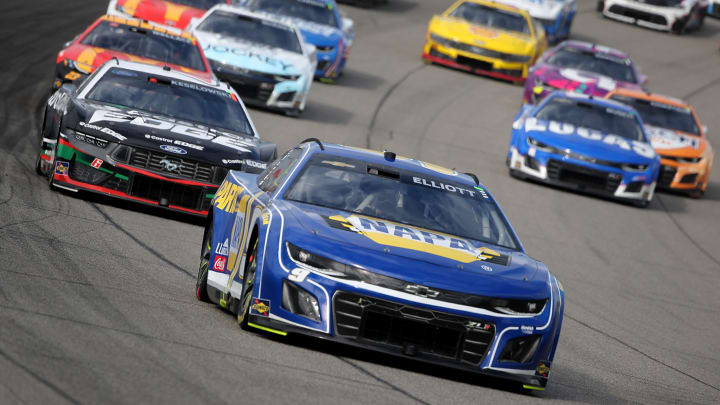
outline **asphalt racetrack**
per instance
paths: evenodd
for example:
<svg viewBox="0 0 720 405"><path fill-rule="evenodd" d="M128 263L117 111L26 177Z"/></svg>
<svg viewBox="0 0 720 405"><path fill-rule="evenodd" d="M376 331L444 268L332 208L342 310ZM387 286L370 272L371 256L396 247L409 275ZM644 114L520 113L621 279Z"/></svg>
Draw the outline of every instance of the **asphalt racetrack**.
<svg viewBox="0 0 720 405"><path fill-rule="evenodd" d="M512 119L520 107L522 87L422 63L420 55L428 20L448 6L451 0L395 0L373 9L343 7L356 22L356 40L345 76L335 85L314 83L306 111L299 120L255 109L250 112L262 136L277 143L281 152L310 136L328 141L391 151L477 174L504 208L530 255L544 261L564 284L567 300L563 329L547 391L528 394L509 383L303 338L276 338L241 330L232 315L195 299L194 286L202 235L202 221L101 197L50 191L46 180L34 174L34 160L39 148L39 126L58 50L105 10L105 0L1 0L0 5L0 35L3 39L0 73L0 399L0 403L95 404L99 403L382 404L444 404L562 402L597 403L720 403L720 175L717 166L703 200L660 192L647 210L509 178L505 162ZM720 150L720 55L717 48L720 21L708 19L702 32L683 36L668 35L604 19L595 10L595 1L580 0L572 37L594 41L628 51L648 76L650 89L689 100L710 130L711 143Z"/></svg>

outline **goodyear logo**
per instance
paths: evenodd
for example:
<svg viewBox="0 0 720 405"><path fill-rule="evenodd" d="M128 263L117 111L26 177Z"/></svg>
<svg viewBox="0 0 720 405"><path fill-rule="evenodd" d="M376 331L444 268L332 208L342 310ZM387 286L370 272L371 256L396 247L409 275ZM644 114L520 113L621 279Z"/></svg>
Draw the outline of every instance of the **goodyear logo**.
<svg viewBox="0 0 720 405"><path fill-rule="evenodd" d="M406 225L354 215L347 217L337 215L325 218L330 226L339 229L354 232L364 236L376 243L386 246L403 248L428 253L464 263L468 263L486 260L501 256L501 254L486 247L475 247L470 241L445 234L438 233Z"/></svg>

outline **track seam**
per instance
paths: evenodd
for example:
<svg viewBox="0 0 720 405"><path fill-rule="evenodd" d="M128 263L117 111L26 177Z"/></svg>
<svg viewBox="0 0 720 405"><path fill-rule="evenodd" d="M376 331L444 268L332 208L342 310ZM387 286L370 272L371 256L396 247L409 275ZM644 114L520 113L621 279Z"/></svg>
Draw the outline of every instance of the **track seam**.
<svg viewBox="0 0 720 405"><path fill-rule="evenodd" d="M685 376L699 383L719 392L720 392L720 388L714 386L688 373L683 371L656 358L613 336L605 332L579 320L565 313L565 317L566 317L593 331L594 331L610 339L615 341L625 347L634 351L651 360L660 364Z"/></svg>
<svg viewBox="0 0 720 405"><path fill-rule="evenodd" d="M719 266L720 266L720 261L698 243L682 226L674 217L667 208L660 197L661 196L656 196L656 198L667 215L676 227L691 243L695 247L713 262Z"/></svg>
<svg viewBox="0 0 720 405"><path fill-rule="evenodd" d="M427 66L427 65L423 63L408 71L396 82L385 92L380 100L377 105L372 116L368 129L366 137L366 148L370 149L370 139L374 130L377 119L380 111L391 94L406 80L413 74Z"/></svg>
<svg viewBox="0 0 720 405"><path fill-rule="evenodd" d="M335 356L340 360L345 363L360 371L364 374L386 385L394 390L419 403L426 405L431 405L430 403L423 400L414 396L408 392L397 386L376 375L362 367L354 363L347 359L343 358L339 356Z"/></svg>
<svg viewBox="0 0 720 405"><path fill-rule="evenodd" d="M17 367L21 369L34 378L46 386L59 395L67 401L73 404L81 404L81 403L51 382L34 372L20 362L16 360L10 356L4 351L0 348L0 356L4 358L11 363Z"/></svg>

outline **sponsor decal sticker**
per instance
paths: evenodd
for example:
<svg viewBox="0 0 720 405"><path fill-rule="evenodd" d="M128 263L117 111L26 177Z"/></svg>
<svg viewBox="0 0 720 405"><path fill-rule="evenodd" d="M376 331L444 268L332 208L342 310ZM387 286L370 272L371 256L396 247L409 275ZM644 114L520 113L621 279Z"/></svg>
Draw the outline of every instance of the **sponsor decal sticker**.
<svg viewBox="0 0 720 405"><path fill-rule="evenodd" d="M215 252L217 255L221 255L226 256L228 255L229 241L230 240L226 238L224 242L222 243L218 243L216 247Z"/></svg>
<svg viewBox="0 0 720 405"><path fill-rule="evenodd" d="M467 329L471 329L487 331L491 329L492 325L488 323L472 321L468 321L465 325Z"/></svg>
<svg viewBox="0 0 720 405"><path fill-rule="evenodd" d="M172 145L168 145L162 144L164 145L160 145L160 148L165 151L170 153L179 154L183 154L181 155L187 154L187 151L179 147Z"/></svg>
<svg viewBox="0 0 720 405"><path fill-rule="evenodd" d="M213 264L213 270L216 271L220 272L224 272L226 267L227 257L223 256L216 256L216 257Z"/></svg>
<svg viewBox="0 0 720 405"><path fill-rule="evenodd" d="M91 165L92 167L97 169L101 167L103 163L103 160L99 159L100 158L96 158L92 161Z"/></svg>
<svg viewBox="0 0 720 405"><path fill-rule="evenodd" d="M520 328L522 333L525 334L532 334L534 330L534 327L530 325L522 325Z"/></svg>
<svg viewBox="0 0 720 405"><path fill-rule="evenodd" d="M491 272L493 271L492 267L491 267L487 265L483 264L482 266L481 264L481 268L486 271Z"/></svg>
<svg viewBox="0 0 720 405"><path fill-rule="evenodd" d="M245 159L242 164L252 167L260 169L265 169L267 168L267 164L263 162L256 161L248 159Z"/></svg>
<svg viewBox="0 0 720 405"><path fill-rule="evenodd" d="M59 161L57 161L55 167L55 174L60 175L66 175L68 174L69 166L69 162Z"/></svg>
<svg viewBox="0 0 720 405"><path fill-rule="evenodd" d="M259 315L265 317L269 316L270 306L270 300L256 298L252 298L252 303L250 309L250 313L253 315Z"/></svg>
<svg viewBox="0 0 720 405"><path fill-rule="evenodd" d="M126 137L109 128L103 127L96 125L86 123L81 121L79 124L82 127L96 130L97 131L104 133L113 137L119 140L123 141L127 139Z"/></svg>
<svg viewBox="0 0 720 405"><path fill-rule="evenodd" d="M549 364L545 362L540 362L536 370L536 374L543 377L547 378L549 374L550 368Z"/></svg>

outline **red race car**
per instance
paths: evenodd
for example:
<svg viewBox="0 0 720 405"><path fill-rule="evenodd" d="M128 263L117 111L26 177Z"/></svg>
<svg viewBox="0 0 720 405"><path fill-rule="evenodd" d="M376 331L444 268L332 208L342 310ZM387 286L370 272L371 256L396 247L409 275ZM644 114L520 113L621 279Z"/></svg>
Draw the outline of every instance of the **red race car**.
<svg viewBox="0 0 720 405"><path fill-rule="evenodd" d="M157 0L110 0L108 7L107 13L113 15L125 17L132 17L153 22L164 25L185 29L188 24L195 18L199 19L209 9L215 5L220 4L232 4L232 0L173 0L169 1Z"/></svg>
<svg viewBox="0 0 720 405"><path fill-rule="evenodd" d="M56 77L53 84L53 90L68 82L80 82L105 62L114 58L156 65L166 65L175 70L187 73L206 81L213 80L212 71L199 43L192 34L178 30L160 27L156 25L138 20L105 15L101 17L73 40L65 44L64 48L58 54L56 64Z"/></svg>

